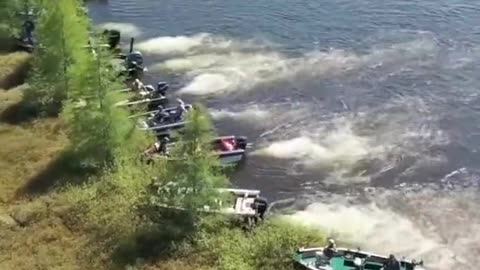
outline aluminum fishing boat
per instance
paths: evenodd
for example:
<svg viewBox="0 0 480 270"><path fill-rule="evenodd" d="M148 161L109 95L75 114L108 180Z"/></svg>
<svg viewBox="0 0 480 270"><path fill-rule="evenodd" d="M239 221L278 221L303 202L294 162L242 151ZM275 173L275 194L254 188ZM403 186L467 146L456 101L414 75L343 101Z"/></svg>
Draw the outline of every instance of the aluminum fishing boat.
<svg viewBox="0 0 480 270"><path fill-rule="evenodd" d="M424 270L422 261L418 262L404 259L398 260L396 266L391 266L387 264L389 257L359 250L352 250L345 248L339 248L332 254L327 255L327 249L319 247L320 248L302 248L297 251L294 256L295 270Z"/></svg>

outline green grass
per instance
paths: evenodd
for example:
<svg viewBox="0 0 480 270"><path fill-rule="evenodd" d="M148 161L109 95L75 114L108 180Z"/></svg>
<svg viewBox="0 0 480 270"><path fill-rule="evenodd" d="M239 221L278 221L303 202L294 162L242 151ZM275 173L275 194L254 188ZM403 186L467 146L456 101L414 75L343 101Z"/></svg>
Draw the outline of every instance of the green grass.
<svg viewBox="0 0 480 270"><path fill-rule="evenodd" d="M12 89L6 90L0 89L0 155L0 217L10 219L18 224L11 226L0 221L0 269L80 269L81 262L75 259L78 255L79 247L88 240L84 236L75 234L67 227L62 215L68 207L62 206L54 199L55 195L26 199L17 197L18 192L36 175L47 168L51 162L59 156L67 143L62 122L58 119L52 118L36 119L26 122L18 120L24 119L21 108L23 92L28 85L18 85L25 79L26 69L30 56L24 53L13 53L0 56L0 85L5 86Z"/></svg>
<svg viewBox="0 0 480 270"><path fill-rule="evenodd" d="M23 92L28 86L19 84L24 81L26 74L26 68L30 59L29 55L25 53L11 53L13 54L0 55L0 62L2 65L0 68L0 85L14 87L8 90L0 89L0 141L2 145L0 152L2 159L0 159L0 203L5 203L14 199L17 192L20 189L38 172L46 168L51 161L56 158L66 144L66 140L63 131L63 126L60 120L52 118L38 119L26 122L22 121L25 115L22 109Z"/></svg>

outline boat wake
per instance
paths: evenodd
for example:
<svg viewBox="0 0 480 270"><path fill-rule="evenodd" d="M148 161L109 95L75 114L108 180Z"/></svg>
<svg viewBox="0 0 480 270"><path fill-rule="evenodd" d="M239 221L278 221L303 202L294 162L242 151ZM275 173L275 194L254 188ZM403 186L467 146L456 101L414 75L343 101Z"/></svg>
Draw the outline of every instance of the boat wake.
<svg viewBox="0 0 480 270"><path fill-rule="evenodd" d="M248 107L240 111L224 110L219 110L211 109L210 114L214 120L232 119L236 121L242 121L256 124L257 123L270 117L271 115L269 111L258 108L258 106L251 106L253 107Z"/></svg>
<svg viewBox="0 0 480 270"><path fill-rule="evenodd" d="M280 159L287 159L292 160L298 165L302 165L306 169L320 171L328 170L332 173L343 175L349 174L354 170L356 165L367 159L382 158L385 154L385 149L382 145L376 146L366 138L355 135L349 127L343 127L340 129L329 131L324 131L324 137L315 139L313 137L303 136L287 140L274 142L266 147L256 151L254 154L259 155L265 155ZM361 177L350 177L350 182L363 182L368 180ZM318 134L323 134L320 130Z"/></svg>
<svg viewBox="0 0 480 270"><path fill-rule="evenodd" d="M316 78L344 74L363 67L372 68L387 68L404 67L414 61L429 61L429 57L435 55L438 50L436 40L428 35L418 35L417 39L410 41L377 48L372 48L365 53L360 53L336 49L310 51L298 56L290 56L281 52L281 48L264 41L250 40L242 41L205 33L191 36L168 36L155 38L144 41L136 46L141 50L148 53L165 56L169 59L150 67L155 71L164 71L183 74L188 83L181 89L180 93L195 95L218 94L235 91L245 91L255 89L267 84L303 78Z"/></svg>
<svg viewBox="0 0 480 270"><path fill-rule="evenodd" d="M252 154L293 161L295 169L300 165L302 170L308 170L326 174L323 182L329 184L346 184L360 182L367 182L373 179L388 176L389 171L395 169L406 178L412 178L416 176L418 171L428 167L444 165L446 161L445 157L433 149L443 147L449 143L448 135L443 133L437 126L437 120L429 109L420 99L412 98L406 98L402 100L398 99L374 109L366 108L353 112L349 111L341 114L334 114L329 117L320 118L321 112L312 112L303 116L305 120L295 119L290 127L278 129L264 137L259 149Z"/></svg>
<svg viewBox="0 0 480 270"><path fill-rule="evenodd" d="M188 55L192 56L206 53L207 52L231 52L229 51L256 49L266 46L265 42L260 42L252 40L246 41L238 41L220 36L213 35L208 33L200 33L190 36L162 36L150 39L140 42L137 46L138 49L144 52L156 55L173 56L177 56Z"/></svg>
<svg viewBox="0 0 480 270"><path fill-rule="evenodd" d="M299 211L287 216L294 221L321 228L331 235L351 244L353 248L360 247L365 250L369 250L382 254L395 253L397 257L406 256L412 258L420 258L425 260L427 269L436 270L444 270L457 269L474 270L480 261L477 256L480 251L480 215L476 209L480 199L478 192L478 187L458 190L448 190L432 185L428 187L424 186L412 188L405 185L393 191L371 189L362 194L346 196L332 195L325 195L321 198L313 199L314 203Z"/></svg>

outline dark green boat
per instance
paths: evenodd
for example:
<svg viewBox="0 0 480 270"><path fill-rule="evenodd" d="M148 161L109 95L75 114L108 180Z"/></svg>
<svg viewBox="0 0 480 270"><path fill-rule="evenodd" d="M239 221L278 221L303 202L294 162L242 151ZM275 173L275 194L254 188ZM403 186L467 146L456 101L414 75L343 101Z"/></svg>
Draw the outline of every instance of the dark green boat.
<svg viewBox="0 0 480 270"><path fill-rule="evenodd" d="M397 261L398 263L396 267L386 266L389 259L389 257L358 250L352 250L344 248L338 248L332 255L327 256L323 248L300 248L294 256L295 269L300 270L391 270L424 270L422 261L419 262L402 259Z"/></svg>

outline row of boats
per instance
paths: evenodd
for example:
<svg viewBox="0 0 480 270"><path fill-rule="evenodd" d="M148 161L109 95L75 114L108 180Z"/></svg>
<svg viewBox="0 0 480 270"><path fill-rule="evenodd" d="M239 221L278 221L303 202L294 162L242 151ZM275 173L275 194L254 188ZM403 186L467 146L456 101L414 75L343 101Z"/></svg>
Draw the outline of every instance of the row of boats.
<svg viewBox="0 0 480 270"><path fill-rule="evenodd" d="M141 80L146 69L142 67L144 62L141 52L137 51L133 51L133 46L134 38L131 41L130 51L126 56L121 58L123 63L119 64L115 59L113 66L117 67L119 74L126 75L126 83L128 88L118 91L131 94L131 98L118 102L115 106L131 108L136 112L140 108L146 108L145 112L133 114L129 118L135 120L139 129L152 132L156 135L157 141L143 153L149 162L159 158L169 158L169 153L168 149L174 145L177 138L171 136L172 131L182 131L188 122L186 116L190 111L195 109L193 105L186 103L178 98L176 104L170 105L170 100L167 96L169 89L169 83L162 81L158 82L156 86L150 85L145 85ZM247 138L243 136L230 135L215 138L212 142L212 148L222 164L238 164L243 161L249 146ZM109 30L116 37L119 33Z"/></svg>
<svg viewBox="0 0 480 270"><path fill-rule="evenodd" d="M117 70L118 74L124 76L126 88L117 92L128 93L131 97L115 104L116 106L130 108L133 113L129 118L135 121L138 129L155 134L157 141L144 151L142 155L147 163L152 163L161 158L171 160L169 148L173 147L179 140L179 136L174 136L172 131L182 132L188 121L186 116L190 111L195 110L194 105L186 103L182 100L177 98L173 105L168 96L170 86L167 82L161 81L154 86L142 83L143 75L147 70L144 66L144 59L141 52L133 50L134 44L133 37L130 41L130 48L127 54L118 53L118 58L113 60L112 66ZM229 188L231 189L219 189L219 193L228 193L232 196L226 196L224 200L218 200L216 207L206 206L198 210L204 212L216 212L245 220L246 224L250 226L262 220L268 210L268 201L262 197L259 190ZM249 143L246 137L233 135L216 137L211 142L214 155L218 158L221 164L226 165L238 164L244 160ZM112 48L117 47L120 39L120 32L115 30L105 30L109 44ZM176 183L169 183L165 185L155 187L157 193L168 192ZM143 108L147 109L143 112L138 112ZM172 209L171 205L164 207Z"/></svg>
<svg viewBox="0 0 480 270"><path fill-rule="evenodd" d="M175 144L178 138L172 137L170 131L183 129L187 123L185 116L189 111L195 109L192 104L188 104L177 98L177 104L169 107L169 100L166 96L170 86L165 82L158 82L156 86L142 84L143 74L147 69L143 66L144 60L141 52L133 51L134 38L131 38L129 54L118 52L117 57L112 63L112 67L116 69L119 75L125 77L127 88L117 91L132 94L130 99L119 102L115 106L131 108L146 108L145 112L134 114L128 118L136 120L139 129L146 131L154 132L158 140L142 154L148 162L152 162L157 158L169 158L169 148ZM423 270L423 262L410 261L404 258L397 260L393 255L385 256L364 251L344 248L336 248L335 242L331 239L326 247L301 248L296 251L293 257L295 269L300 270ZM263 219L269 207L266 199L262 198L260 190L238 189L220 189L219 192L231 194L230 200L218 201L219 207L214 208L206 206L200 210L206 212L217 212L242 218L249 223L256 222ZM237 164L243 160L249 145L246 137L232 135L215 138L212 142L212 148L222 164ZM37 44L33 34L35 27L32 13L23 13L26 17L21 36L16 38L18 47L32 52ZM108 46L113 50L117 50L120 40L120 32L115 30L105 30ZM167 185L157 186L157 192L167 192L175 182Z"/></svg>

